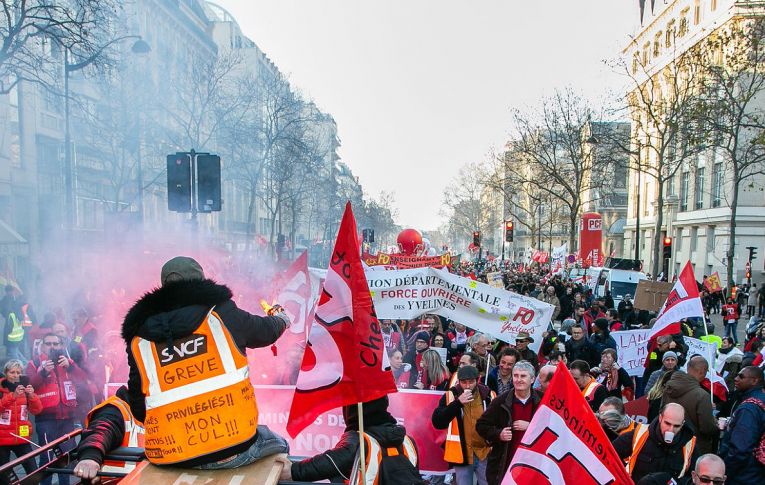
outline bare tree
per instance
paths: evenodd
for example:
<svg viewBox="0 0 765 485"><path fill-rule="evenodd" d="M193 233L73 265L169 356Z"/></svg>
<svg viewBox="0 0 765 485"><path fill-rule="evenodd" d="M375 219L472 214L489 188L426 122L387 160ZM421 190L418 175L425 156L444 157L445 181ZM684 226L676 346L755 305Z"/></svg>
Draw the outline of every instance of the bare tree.
<svg viewBox="0 0 765 485"><path fill-rule="evenodd" d="M112 0L72 0L64 2L52 0L3 0L0 16L0 94L8 94L22 79L54 89L63 67L61 60L63 50L72 53L75 58L71 62L82 62L86 60L88 64L97 64L106 58L103 52L114 40L110 28L116 15L117 3Z"/></svg>
<svg viewBox="0 0 765 485"><path fill-rule="evenodd" d="M644 150L644 155L633 158L633 163L639 164L640 173L653 180L656 188L655 206L654 235L652 243L652 264L651 271L655 276L660 272L662 233L667 186L687 159L698 154L702 149L699 136L700 132L697 120L698 83L700 67L697 57L692 52L674 56L672 61L659 71L653 71L646 61L636 58L631 66L622 66L631 81L631 89L627 95L626 101L632 120L632 150Z"/></svg>
<svg viewBox="0 0 765 485"><path fill-rule="evenodd" d="M485 169L480 163L470 163L460 168L458 174L445 191L443 198L444 208L441 214L448 218L450 231L452 238L452 246L456 246L457 242L468 238L476 230L483 234L482 246L491 247L492 235L492 229L498 225L495 208L491 207L486 197L487 188L484 184L482 174Z"/></svg>
<svg viewBox="0 0 765 485"><path fill-rule="evenodd" d="M611 161L610 157L593 157L589 145L588 133L592 110L579 95L570 90L556 92L552 97L543 100L540 111L527 113L516 110L513 116L515 134L512 142L511 158L506 160L504 172L512 187L528 186L529 194L546 194L566 209L568 220L568 244L572 250L576 248L576 237L577 219L587 204L593 202L607 193L612 185L609 179L598 175L609 171L603 166Z"/></svg>
<svg viewBox="0 0 765 485"><path fill-rule="evenodd" d="M702 117L706 135L705 142L724 158L725 174L730 178L731 188L728 200L730 206L728 246L726 253L728 286L734 284L734 262L737 223L736 219L740 193L747 182L765 172L765 106L763 102L765 83L765 20L759 18L744 20L730 25L716 36L709 38L699 49L700 58L704 69L702 79L702 95L698 112ZM722 183L721 179L717 184L718 190ZM719 199L723 194L715 194Z"/></svg>

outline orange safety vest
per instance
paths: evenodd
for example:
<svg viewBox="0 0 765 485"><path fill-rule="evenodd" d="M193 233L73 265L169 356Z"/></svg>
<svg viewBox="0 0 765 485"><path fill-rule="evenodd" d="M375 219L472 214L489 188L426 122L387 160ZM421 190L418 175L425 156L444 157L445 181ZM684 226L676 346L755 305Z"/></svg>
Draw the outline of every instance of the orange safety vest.
<svg viewBox="0 0 765 485"><path fill-rule="evenodd" d="M115 395L113 395L92 409L86 417L85 424L85 428L89 425L93 415L96 411L108 405L115 406L120 412L124 420L125 431L120 446L123 447L144 447L144 427L140 422L134 419L129 406L126 402ZM102 467L102 471L122 473L130 473L136 466L136 462L128 462L112 460L106 460Z"/></svg>
<svg viewBox="0 0 765 485"><path fill-rule="evenodd" d="M249 379L247 358L239 350L232 337L213 308L195 331L190 335L173 341L171 345L135 337L130 344L140 373L146 406L145 428L146 438L145 455L153 464L175 464L221 451L248 441L257 434L258 411L253 389Z"/></svg>
<svg viewBox="0 0 765 485"><path fill-rule="evenodd" d="M467 464L467 459L463 456L461 438L459 432L459 426L456 416L450 423L447 430L446 440L444 444L444 462L460 464L463 463ZM452 403L455 399L454 393L448 390L445 395L446 403L447 406ZM494 391L490 391L490 397L492 400L496 397L496 393ZM484 411L486 410L486 406L483 402ZM480 394L478 396L480 400Z"/></svg>
<svg viewBox="0 0 765 485"><path fill-rule="evenodd" d="M584 398L589 402L591 401L597 388L601 385L597 381L593 379L582 391Z"/></svg>
<svg viewBox="0 0 765 485"><path fill-rule="evenodd" d="M349 485L380 485L379 478L380 466L384 453L388 456L393 456L398 455L398 449L393 447L383 449L377 440L366 433L363 433L364 438L366 471L366 475L362 477L362 471L360 465L360 450L357 452L354 465L351 474ZM417 467L418 459L415 445L408 436L405 436L402 445L403 453L409 460L413 466Z"/></svg>
<svg viewBox="0 0 765 485"><path fill-rule="evenodd" d="M642 449L649 437L649 425L637 423L634 431L632 443L632 453L628 460L626 468L628 473L632 476L635 464ZM692 437L682 448L684 464L682 471L678 477L681 479L690 467L692 454L696 443L696 437Z"/></svg>

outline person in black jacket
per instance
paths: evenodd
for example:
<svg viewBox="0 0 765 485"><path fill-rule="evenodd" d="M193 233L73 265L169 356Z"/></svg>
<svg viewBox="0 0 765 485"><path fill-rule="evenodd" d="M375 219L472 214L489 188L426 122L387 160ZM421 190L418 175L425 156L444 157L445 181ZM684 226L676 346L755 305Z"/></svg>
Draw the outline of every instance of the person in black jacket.
<svg viewBox="0 0 765 485"><path fill-rule="evenodd" d="M513 366L513 380L514 388L498 396L491 403L485 412L477 421L476 430L480 436L487 440L493 446L488 458L486 473L487 484L492 485L499 485L503 478L515 452L534 414L538 408L542 398L542 394L531 388L535 375L533 366L524 360Z"/></svg>
<svg viewBox="0 0 765 485"><path fill-rule="evenodd" d="M571 339L565 341L566 357L569 362L577 360L584 360L591 367L596 367L600 361L600 355L590 341L585 337L585 333L583 328L579 323L571 328Z"/></svg>
<svg viewBox="0 0 765 485"><path fill-rule="evenodd" d="M286 462L279 480L290 480L302 482L311 482L328 479L332 483L342 483L349 479L359 453L359 426L357 405L343 406L343 415L346 427L339 441L334 448L299 462ZM363 404L364 432L374 438L383 448L400 447L407 437L405 428L397 424L396 420L387 410L389 401L387 396ZM397 483L410 483L414 485L423 483L415 466L400 470Z"/></svg>
<svg viewBox="0 0 765 485"><path fill-rule="evenodd" d="M232 299L232 293L229 288L205 277L202 268L193 258L177 257L168 261L162 268L161 277L162 286L147 293L128 311L122 326L122 336L127 345L127 353L129 368L128 395L132 413L137 421L144 422L146 415L145 395L143 391L141 374L131 348L131 343L136 336L155 343L165 344L191 336L205 320L213 307L239 351L244 355L247 348L263 347L273 344L289 326L289 319L281 307L275 306L274 316L260 317L239 309ZM253 436L237 445L183 462L177 466L190 467L204 466L210 468L236 461L229 458L256 450L256 441L267 442L280 441L285 449L276 452L286 451L287 441L266 429L265 435L258 429Z"/></svg>
<svg viewBox="0 0 765 485"><path fill-rule="evenodd" d="M658 417L649 424L648 438L640 449L633 449L633 441L634 435L638 428L620 435L613 443L614 449L622 459L634 462L634 466L630 469L631 476L636 483L646 477L656 473L667 473L676 480L682 476L686 478L690 476L697 457L695 449L694 431L691 423L685 421L685 412L681 405L670 403L663 407ZM690 446L691 456L686 464L684 453Z"/></svg>
<svg viewBox="0 0 765 485"><path fill-rule="evenodd" d="M495 395L488 387L478 382L479 373L474 366L463 366L458 371L458 384L450 388L440 399L438 405L434 410L431 419L434 429L448 429L450 424L456 421L459 438L459 442L456 446L454 441L447 442L444 459L452 464L456 475L456 485L473 484L474 475L477 475L479 483L485 483L485 477L488 454L490 450L490 446L476 434L475 423L486 409ZM455 450L449 447L455 445Z"/></svg>

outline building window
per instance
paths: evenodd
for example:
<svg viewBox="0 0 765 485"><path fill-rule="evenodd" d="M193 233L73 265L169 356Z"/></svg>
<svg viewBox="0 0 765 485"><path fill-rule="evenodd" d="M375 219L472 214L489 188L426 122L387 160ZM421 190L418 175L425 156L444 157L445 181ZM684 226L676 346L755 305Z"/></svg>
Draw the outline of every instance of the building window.
<svg viewBox="0 0 765 485"><path fill-rule="evenodd" d="M689 172L686 171L682 173L681 192L681 198L680 211L688 211L689 186Z"/></svg>
<svg viewBox="0 0 765 485"><path fill-rule="evenodd" d="M650 59L650 42L646 42L643 47L643 55L642 62L644 67L649 65L648 64Z"/></svg>
<svg viewBox="0 0 765 485"><path fill-rule="evenodd" d="M722 171L722 162L718 162L713 165L712 196L712 207L720 207L721 203L722 185L723 176Z"/></svg>
<svg viewBox="0 0 765 485"><path fill-rule="evenodd" d="M643 205L643 214L644 216L648 216L648 183L646 182L645 181L643 189L643 193L644 195L642 199Z"/></svg>
<svg viewBox="0 0 765 485"><path fill-rule="evenodd" d="M681 37L685 36L688 32L688 7L681 12L680 17L679 25L678 34Z"/></svg>
<svg viewBox="0 0 765 485"><path fill-rule="evenodd" d="M632 72L633 74L637 74L640 63L640 56L638 52L636 52L633 57L632 66Z"/></svg>
<svg viewBox="0 0 765 485"><path fill-rule="evenodd" d="M675 178L673 175L672 177L670 177L667 183L667 193L672 196L676 195Z"/></svg>
<svg viewBox="0 0 765 485"><path fill-rule="evenodd" d="M693 19L694 25L698 25L700 23L701 19L701 9L700 0L694 0L694 8Z"/></svg>
<svg viewBox="0 0 765 485"><path fill-rule="evenodd" d="M717 6L717 0L711 0L711 10L714 11L716 10Z"/></svg>
<svg viewBox="0 0 765 485"><path fill-rule="evenodd" d="M661 52L663 34L661 31L656 34L654 41L653 50L653 55L655 58L660 56Z"/></svg>
<svg viewBox="0 0 765 485"><path fill-rule="evenodd" d="M695 188L695 209L701 209L703 206L704 184L705 169L702 167L696 169Z"/></svg>
<svg viewBox="0 0 765 485"><path fill-rule="evenodd" d="M665 48L671 48L673 44L673 38L675 34L675 20L673 19L668 23L666 32L665 33Z"/></svg>

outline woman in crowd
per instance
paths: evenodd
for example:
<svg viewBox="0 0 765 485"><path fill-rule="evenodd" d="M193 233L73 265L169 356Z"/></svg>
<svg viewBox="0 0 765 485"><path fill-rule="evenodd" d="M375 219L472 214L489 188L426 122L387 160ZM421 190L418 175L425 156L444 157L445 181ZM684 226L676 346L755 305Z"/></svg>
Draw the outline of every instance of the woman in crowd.
<svg viewBox="0 0 765 485"><path fill-rule="evenodd" d="M420 374L414 386L419 389L432 390L446 390L449 383L450 373L442 361L438 352L433 350L427 350L423 353L420 365Z"/></svg>
<svg viewBox="0 0 765 485"><path fill-rule="evenodd" d="M667 383L671 377L676 371L676 369L665 371L655 384L647 391L647 398L649 402L648 416L647 417L649 423L653 421L659 414L662 405L661 402L666 389Z"/></svg>
<svg viewBox="0 0 765 485"><path fill-rule="evenodd" d="M0 464L9 463L12 451L17 458L33 451L31 445L32 425L29 419L29 414L36 415L42 411L42 404L39 398L23 373L23 365L21 361L13 359L8 361L3 368L4 378L0 379ZM30 459L23 462L22 464L27 474L32 473L36 468L34 461ZM6 483L8 477L0 477L0 483Z"/></svg>
<svg viewBox="0 0 765 485"><path fill-rule="evenodd" d="M401 388L405 388L409 387L411 365L403 362L403 355L400 350L395 350L390 357L390 364L397 387Z"/></svg>

